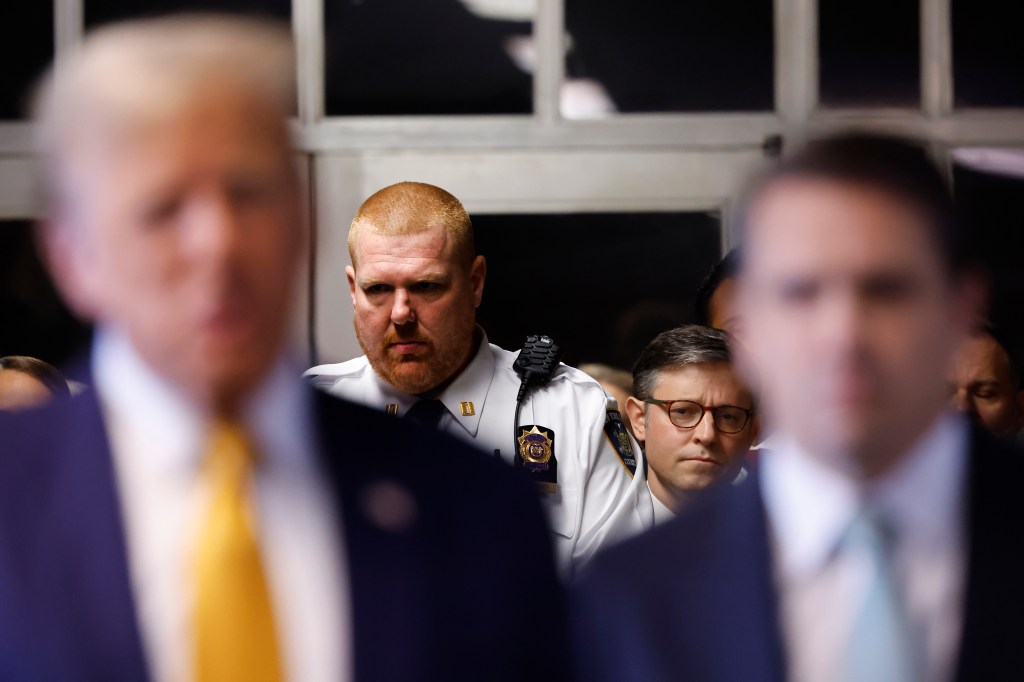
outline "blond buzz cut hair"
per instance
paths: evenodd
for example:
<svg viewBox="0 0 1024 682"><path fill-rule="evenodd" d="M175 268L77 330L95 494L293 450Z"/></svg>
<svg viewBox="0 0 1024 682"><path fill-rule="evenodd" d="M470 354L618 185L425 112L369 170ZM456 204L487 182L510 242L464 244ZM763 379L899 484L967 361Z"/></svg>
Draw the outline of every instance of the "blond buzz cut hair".
<svg viewBox="0 0 1024 682"><path fill-rule="evenodd" d="M442 188L425 183L405 181L388 186L374 193L359 208L350 226L347 243L353 268L358 267L355 248L358 235L364 230L377 234L390 236L418 234L442 227L446 230L450 243L450 254L454 261L469 269L474 261L476 254L472 224L466 209L456 197Z"/></svg>

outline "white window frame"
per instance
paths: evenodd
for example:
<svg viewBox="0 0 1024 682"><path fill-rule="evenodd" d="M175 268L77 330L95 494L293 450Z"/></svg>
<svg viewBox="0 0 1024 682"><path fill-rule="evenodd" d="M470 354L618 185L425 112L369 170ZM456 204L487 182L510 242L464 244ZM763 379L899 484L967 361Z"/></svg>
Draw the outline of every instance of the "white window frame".
<svg viewBox="0 0 1024 682"><path fill-rule="evenodd" d="M344 268L348 264L345 237L349 220L363 198L385 184L408 178L440 183L461 198L472 213L725 210L738 182L758 160L766 137L782 134L789 143L807 133L863 125L928 139L937 159L948 168L954 147L1024 147L1024 109L954 109L953 98L951 0L920 0L921 100L918 108L824 109L818 103L817 0L774 0L775 111L742 113L626 114L599 120L564 120L558 110L564 71L564 0L538 0L533 32L537 51L532 115L325 117L323 0L292 0L292 24L298 51L298 114L293 124L301 168L308 181L315 247L299 320L300 342L322 361L342 360L360 353L352 331ZM31 183L35 168L29 123L0 123L0 218L33 218L39 214L38 196ZM75 47L82 37L85 0L53 0L55 48L59 55Z"/></svg>

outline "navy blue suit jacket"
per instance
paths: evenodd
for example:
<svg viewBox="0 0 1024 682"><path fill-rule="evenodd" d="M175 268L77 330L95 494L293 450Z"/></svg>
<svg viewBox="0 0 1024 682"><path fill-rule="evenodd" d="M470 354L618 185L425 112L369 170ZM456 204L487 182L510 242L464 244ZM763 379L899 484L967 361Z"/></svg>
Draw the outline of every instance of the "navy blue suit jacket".
<svg viewBox="0 0 1024 682"><path fill-rule="evenodd" d="M531 485L497 461L449 438L415 429L397 419L318 393L314 401L325 470L340 510L350 582L349 589L356 680L561 679L567 666L564 601L555 573L545 520ZM95 396L90 393L30 413L0 416L0 680L143 680L149 678L130 583L123 525L107 436ZM416 500L415 522L405 530L388 530L366 508L367 492L382 481L402 487Z"/></svg>
<svg viewBox="0 0 1024 682"><path fill-rule="evenodd" d="M786 665L772 567L766 516L756 475L742 485L713 491L671 522L597 556L576 584L570 604L576 669L582 680L632 681L695 680L702 682L780 682L786 679ZM964 623L956 673L959 680L1007 679L1021 674L1020 632L1024 603L1024 504L1019 492L1024 476L1024 455L977 430L972 436L968 489L969 555Z"/></svg>

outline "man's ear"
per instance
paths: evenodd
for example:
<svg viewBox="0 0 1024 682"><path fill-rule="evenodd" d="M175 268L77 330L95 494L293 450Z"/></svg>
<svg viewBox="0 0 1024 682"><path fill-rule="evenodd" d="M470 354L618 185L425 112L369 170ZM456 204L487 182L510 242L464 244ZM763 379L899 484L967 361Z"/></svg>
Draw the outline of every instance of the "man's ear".
<svg viewBox="0 0 1024 682"><path fill-rule="evenodd" d="M631 424L635 438L641 442L645 441L645 434L644 403L633 396L627 398L624 408Z"/></svg>
<svg viewBox="0 0 1024 682"><path fill-rule="evenodd" d="M485 257L481 255L477 255L474 259L470 271L470 278L474 301L474 307L479 307L482 301L487 269Z"/></svg>
<svg viewBox="0 0 1024 682"><path fill-rule="evenodd" d="M356 287L355 272L353 266L349 265L345 267L346 278L348 282L350 295L354 307L356 303Z"/></svg>
<svg viewBox="0 0 1024 682"><path fill-rule="evenodd" d="M96 320L100 313L98 299L96 293L96 268L90 264L84 237L73 233L74 228L50 217L39 221L36 225L34 235L37 250L55 286L65 303L75 314L84 319Z"/></svg>

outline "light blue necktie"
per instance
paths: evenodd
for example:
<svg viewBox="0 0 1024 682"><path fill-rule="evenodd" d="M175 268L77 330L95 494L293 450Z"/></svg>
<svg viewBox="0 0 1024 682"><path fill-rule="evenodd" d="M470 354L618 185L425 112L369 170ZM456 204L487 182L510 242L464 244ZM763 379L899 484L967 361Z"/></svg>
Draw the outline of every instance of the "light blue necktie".
<svg viewBox="0 0 1024 682"><path fill-rule="evenodd" d="M848 643L844 679L848 682L912 682L915 678L909 631L891 570L886 533L880 523L870 515L862 511L853 520L842 541L842 551L870 558L871 576L863 599L855 613L850 639Z"/></svg>

